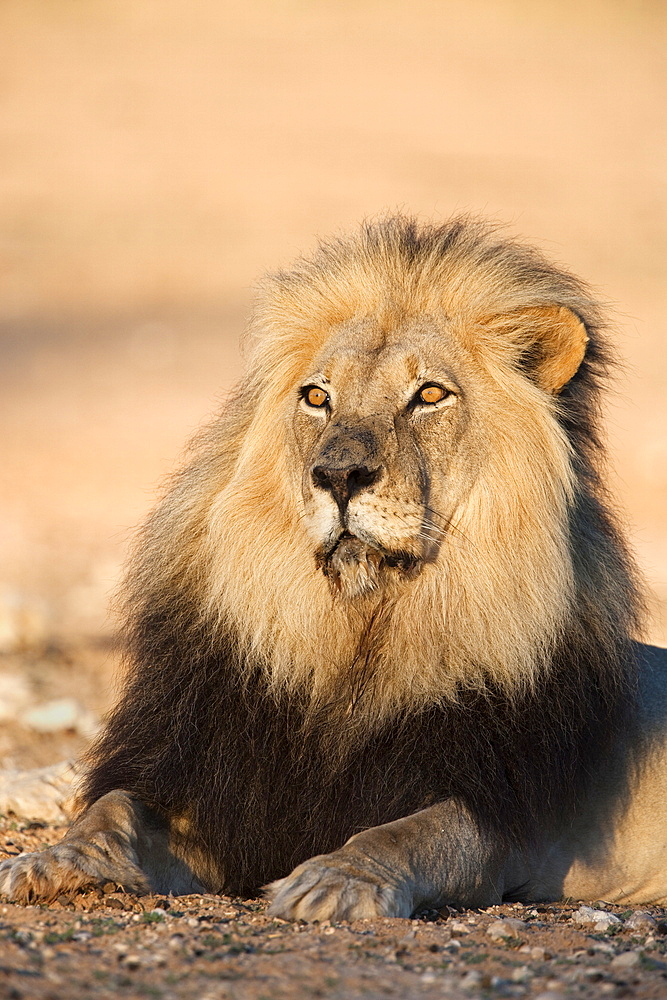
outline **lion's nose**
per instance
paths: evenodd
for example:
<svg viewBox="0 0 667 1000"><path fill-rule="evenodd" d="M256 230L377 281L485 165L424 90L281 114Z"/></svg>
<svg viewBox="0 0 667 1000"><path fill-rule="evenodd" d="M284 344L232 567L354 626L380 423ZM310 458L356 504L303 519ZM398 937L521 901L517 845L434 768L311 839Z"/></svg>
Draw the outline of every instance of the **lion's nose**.
<svg viewBox="0 0 667 1000"><path fill-rule="evenodd" d="M378 479L380 472L380 467L373 469L363 465L357 465L340 468L317 465L312 470L312 478L315 485L330 492L342 512L352 497L363 489L369 487Z"/></svg>

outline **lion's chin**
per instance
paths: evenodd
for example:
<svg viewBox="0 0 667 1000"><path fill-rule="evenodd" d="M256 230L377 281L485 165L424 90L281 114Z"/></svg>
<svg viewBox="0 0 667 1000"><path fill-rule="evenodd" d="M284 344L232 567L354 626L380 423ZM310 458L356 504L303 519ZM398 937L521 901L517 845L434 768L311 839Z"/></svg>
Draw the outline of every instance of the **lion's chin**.
<svg viewBox="0 0 667 1000"><path fill-rule="evenodd" d="M347 599L364 596L385 587L390 583L413 578L419 573L422 564L420 559L404 553L391 554L382 551L345 531L330 551L319 560L325 575L329 581L332 591L337 595Z"/></svg>

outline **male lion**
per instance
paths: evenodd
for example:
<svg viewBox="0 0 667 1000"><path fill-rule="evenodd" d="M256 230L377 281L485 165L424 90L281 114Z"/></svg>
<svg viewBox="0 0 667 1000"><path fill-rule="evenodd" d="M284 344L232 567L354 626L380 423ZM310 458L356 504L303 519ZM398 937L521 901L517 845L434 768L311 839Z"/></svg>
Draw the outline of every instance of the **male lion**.
<svg viewBox="0 0 667 1000"><path fill-rule="evenodd" d="M129 671L123 696L90 754L80 816L60 845L0 865L0 889L15 900L45 899L86 884L114 881L134 891L254 893L267 882L273 915L306 919L409 916L419 908L575 897L637 902L667 902L667 662L662 652L633 642L641 606L632 564L607 507L599 475L598 388L607 364L599 311L585 286L529 248L502 239L481 221L462 219L432 228L400 216L365 226L354 236L323 244L314 256L266 280L254 320L255 340L248 375L146 524L130 569L127 596Z"/></svg>

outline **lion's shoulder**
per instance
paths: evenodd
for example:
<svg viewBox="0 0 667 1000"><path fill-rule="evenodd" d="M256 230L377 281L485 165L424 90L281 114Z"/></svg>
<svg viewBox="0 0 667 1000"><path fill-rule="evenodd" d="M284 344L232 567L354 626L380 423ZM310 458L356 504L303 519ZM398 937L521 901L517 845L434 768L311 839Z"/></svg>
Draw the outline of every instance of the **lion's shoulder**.
<svg viewBox="0 0 667 1000"><path fill-rule="evenodd" d="M657 738L663 735L667 741L667 649L636 642L634 646L639 666L638 719L640 731Z"/></svg>

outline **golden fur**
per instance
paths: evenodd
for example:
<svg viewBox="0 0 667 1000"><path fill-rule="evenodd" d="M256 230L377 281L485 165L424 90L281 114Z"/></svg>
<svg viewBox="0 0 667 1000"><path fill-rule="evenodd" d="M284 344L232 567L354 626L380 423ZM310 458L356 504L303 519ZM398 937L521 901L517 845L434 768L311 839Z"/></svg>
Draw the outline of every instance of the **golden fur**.
<svg viewBox="0 0 667 1000"><path fill-rule="evenodd" d="M292 271L266 278L252 323L249 373L226 414L200 440L192 474L172 493L169 510L161 512L168 529L154 547L161 559L147 564L132 592L170 590L175 577L188 574L204 616L227 628L231 622L249 659L262 661L271 683L322 701L355 655L360 635L375 623L375 691L368 711L383 716L456 697L461 688L483 688L489 681L508 692L525 689L546 666L571 617L583 580L576 581L568 513L576 487L571 444L558 418L560 399L527 377L518 362L536 338L537 314L555 303L582 318L588 327L599 327L598 307L581 284L506 241L499 243L492 228L472 219L456 222L447 255L436 246L413 267L405 253L401 220L387 220L354 236L323 245L313 258L300 261ZM315 358L338 331L361 319L371 338L377 329L391 329L412 317L426 317L436 330L445 323L460 352L462 368L477 385L465 462L482 468L442 535L439 555L409 586L350 603L333 597L324 575L313 571L313 543L303 525L300 462L289 433L295 391ZM626 620L625 590L615 593L616 581L601 571L596 582L598 628ZM423 654L434 648L441 652L435 659ZM534 269L526 275L526 256ZM407 507L411 497L398 498Z"/></svg>

